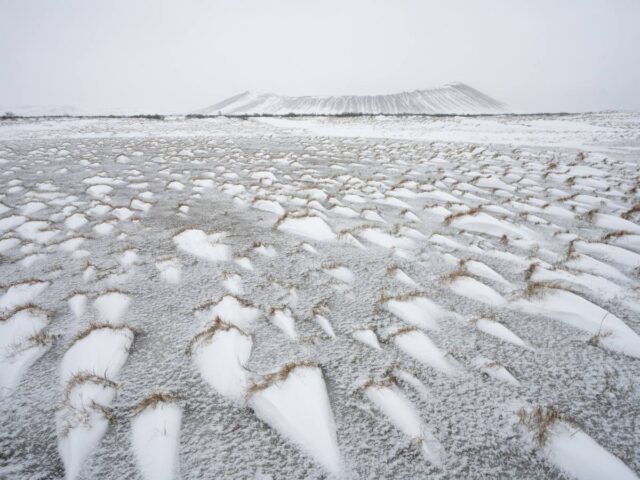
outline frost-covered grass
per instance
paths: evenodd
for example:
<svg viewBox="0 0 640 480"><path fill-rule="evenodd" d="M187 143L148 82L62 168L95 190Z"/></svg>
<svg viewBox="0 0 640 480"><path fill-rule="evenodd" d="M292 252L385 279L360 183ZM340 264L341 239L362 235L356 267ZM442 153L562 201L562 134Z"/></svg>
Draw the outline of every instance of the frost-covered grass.
<svg viewBox="0 0 640 480"><path fill-rule="evenodd" d="M274 478L637 478L639 470L640 335L640 116L611 113L559 117L405 118L274 118L19 120L0 123L0 478L253 478L262 474Z"/></svg>

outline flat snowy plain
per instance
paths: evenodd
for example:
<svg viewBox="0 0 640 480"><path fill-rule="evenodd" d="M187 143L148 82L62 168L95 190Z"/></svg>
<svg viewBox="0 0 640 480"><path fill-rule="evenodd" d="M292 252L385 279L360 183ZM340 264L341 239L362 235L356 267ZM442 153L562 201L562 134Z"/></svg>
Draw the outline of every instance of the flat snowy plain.
<svg viewBox="0 0 640 480"><path fill-rule="evenodd" d="M608 113L563 116L433 117L138 119L63 119L3 121L0 130L0 477L13 479L386 478L519 478L638 479L640 462L640 114Z"/></svg>

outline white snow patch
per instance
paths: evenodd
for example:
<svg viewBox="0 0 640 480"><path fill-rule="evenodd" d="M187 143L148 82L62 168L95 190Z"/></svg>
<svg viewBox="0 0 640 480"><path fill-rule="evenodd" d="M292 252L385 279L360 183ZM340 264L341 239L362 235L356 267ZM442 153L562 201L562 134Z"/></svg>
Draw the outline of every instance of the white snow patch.
<svg viewBox="0 0 640 480"><path fill-rule="evenodd" d="M337 441L334 418L321 369L313 366L297 366L290 371L284 380L277 380L267 387L254 392L249 399L249 405L254 411L257 417L272 427L318 462L332 474L339 475L342 469L342 462Z"/></svg>
<svg viewBox="0 0 640 480"><path fill-rule="evenodd" d="M227 245L218 243L223 235L219 234L208 235L203 231L195 229L188 229L173 237L173 240L179 250L203 259L213 262L218 262L230 260L231 256L231 248Z"/></svg>
<svg viewBox="0 0 640 480"><path fill-rule="evenodd" d="M132 444L137 464L142 476L147 480L171 480L178 477L178 451L182 412L181 408L177 404L170 402L160 402L145 409L135 417L132 423Z"/></svg>

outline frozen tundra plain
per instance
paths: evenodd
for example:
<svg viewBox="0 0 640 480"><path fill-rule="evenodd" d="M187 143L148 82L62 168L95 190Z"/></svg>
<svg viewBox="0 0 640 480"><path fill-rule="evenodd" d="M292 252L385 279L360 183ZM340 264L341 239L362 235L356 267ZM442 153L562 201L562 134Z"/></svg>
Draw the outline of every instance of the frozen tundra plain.
<svg viewBox="0 0 640 480"><path fill-rule="evenodd" d="M13 479L394 478L518 478L637 479L640 469L640 115L608 113L564 116L291 118L131 119L14 120L0 123L0 413L0 477Z"/></svg>

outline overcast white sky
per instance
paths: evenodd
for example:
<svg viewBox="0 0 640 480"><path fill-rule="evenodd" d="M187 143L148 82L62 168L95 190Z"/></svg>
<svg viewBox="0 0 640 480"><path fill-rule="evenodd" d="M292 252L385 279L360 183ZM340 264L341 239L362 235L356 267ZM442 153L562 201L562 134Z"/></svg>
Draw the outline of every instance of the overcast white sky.
<svg viewBox="0 0 640 480"><path fill-rule="evenodd" d="M454 81L462 81L518 109L530 111L574 111L612 109L640 110L640 0L454 0L444 1L379 0L355 1L179 0L0 0L0 105L70 105L93 111L120 109L150 112L191 111L248 89L292 95L313 94L375 94L427 88Z"/></svg>

